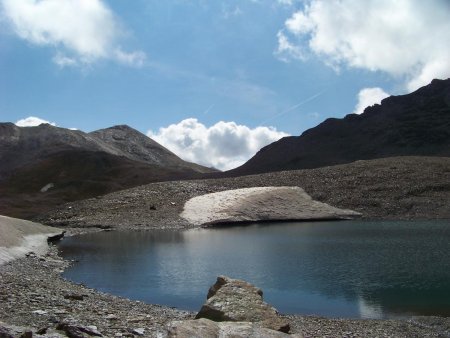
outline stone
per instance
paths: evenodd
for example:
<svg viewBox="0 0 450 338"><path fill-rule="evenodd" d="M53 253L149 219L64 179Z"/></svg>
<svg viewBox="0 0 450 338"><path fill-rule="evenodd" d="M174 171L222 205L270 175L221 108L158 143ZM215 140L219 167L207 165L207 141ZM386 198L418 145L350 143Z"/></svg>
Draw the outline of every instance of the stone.
<svg viewBox="0 0 450 338"><path fill-rule="evenodd" d="M2 326L0 326L0 338L14 338L13 335L10 334L9 330Z"/></svg>
<svg viewBox="0 0 450 338"><path fill-rule="evenodd" d="M31 311L35 314L42 315L46 315L47 313L47 311L41 310L34 310L36 311Z"/></svg>
<svg viewBox="0 0 450 338"><path fill-rule="evenodd" d="M84 299L84 298L88 296L87 295L77 294L66 294L65 296L64 294L64 299L74 300L78 300L80 301Z"/></svg>
<svg viewBox="0 0 450 338"><path fill-rule="evenodd" d="M289 323L278 314L277 310L270 305L263 301L262 290L245 281L234 279L224 276L219 276L216 282L208 292L207 300L196 316L196 319L205 318L220 322L224 321L241 322L257 322L263 327L282 332L288 333L290 329Z"/></svg>
<svg viewBox="0 0 450 338"><path fill-rule="evenodd" d="M32 338L33 336L33 332L31 331L25 331L25 332L21 334L20 338Z"/></svg>
<svg viewBox="0 0 450 338"><path fill-rule="evenodd" d="M137 328L130 330L131 333L139 336L143 336L145 332L145 329L143 328Z"/></svg>
<svg viewBox="0 0 450 338"><path fill-rule="evenodd" d="M118 319L116 315L112 314L107 314L105 318L109 320L116 320Z"/></svg>
<svg viewBox="0 0 450 338"><path fill-rule="evenodd" d="M200 320L179 321L175 321L169 324L168 331L168 338L180 338L195 337L210 338L214 338L219 336L219 328L216 322L206 319L198 319Z"/></svg>
<svg viewBox="0 0 450 338"><path fill-rule="evenodd" d="M97 327L92 325L90 326L77 326L79 330L83 332L89 334L87 335L101 337L104 336L99 332Z"/></svg>
<svg viewBox="0 0 450 338"><path fill-rule="evenodd" d="M195 320L175 321L171 322L168 326L168 338L190 338L194 337L209 338L290 338L302 338L302 335L297 334L292 335L262 327L258 323L244 322L216 322L203 318Z"/></svg>
<svg viewBox="0 0 450 338"><path fill-rule="evenodd" d="M49 243L55 243L61 240L65 235L66 231L62 231L61 233L56 235L48 236L47 241Z"/></svg>
<svg viewBox="0 0 450 338"><path fill-rule="evenodd" d="M65 323L59 323L56 328L58 330L64 331L68 338L84 338L88 337L79 329L79 327Z"/></svg>
<svg viewBox="0 0 450 338"><path fill-rule="evenodd" d="M48 329L48 327L43 327L39 329L36 331L37 334L42 335L46 334Z"/></svg>
<svg viewBox="0 0 450 338"><path fill-rule="evenodd" d="M183 211L180 216L193 225L207 225L267 221L287 221L300 220L304 221L350 219L361 216L361 214L352 210L340 209L312 199L302 188L289 186L275 187L268 186L227 190L203 195L192 198L185 203Z"/></svg>

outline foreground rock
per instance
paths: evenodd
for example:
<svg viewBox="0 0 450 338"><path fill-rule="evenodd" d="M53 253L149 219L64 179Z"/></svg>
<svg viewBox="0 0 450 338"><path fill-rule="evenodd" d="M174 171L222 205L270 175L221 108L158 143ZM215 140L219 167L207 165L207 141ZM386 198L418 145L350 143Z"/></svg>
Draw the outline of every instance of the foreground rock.
<svg viewBox="0 0 450 338"><path fill-rule="evenodd" d="M285 338L289 337L294 338L301 338L304 336L300 334L291 335L262 327L257 324L249 322L216 322L203 318L198 320L178 321L173 322L169 325L168 338L184 338L191 337L214 338L220 337L225 338Z"/></svg>
<svg viewBox="0 0 450 338"><path fill-rule="evenodd" d="M207 300L197 315L195 319L204 318L220 322L226 321L237 322L256 322L262 327L287 333L290 329L290 325L285 319L281 318L275 308L264 302L262 297L263 293L262 290L247 282L241 280L233 279L223 276L219 276L216 282L210 289L207 296Z"/></svg>
<svg viewBox="0 0 450 338"><path fill-rule="evenodd" d="M19 257L22 257L31 252L34 256L36 254L41 255L46 253L48 248L47 241L48 238L59 234L61 230L29 221L4 216L0 216L0 265Z"/></svg>
<svg viewBox="0 0 450 338"><path fill-rule="evenodd" d="M186 202L181 216L191 223L197 225L224 223L244 222L286 220L314 220L347 219L361 216L361 214L351 210L339 209L324 203L313 200L301 187L255 187L242 189L228 190L195 197Z"/></svg>

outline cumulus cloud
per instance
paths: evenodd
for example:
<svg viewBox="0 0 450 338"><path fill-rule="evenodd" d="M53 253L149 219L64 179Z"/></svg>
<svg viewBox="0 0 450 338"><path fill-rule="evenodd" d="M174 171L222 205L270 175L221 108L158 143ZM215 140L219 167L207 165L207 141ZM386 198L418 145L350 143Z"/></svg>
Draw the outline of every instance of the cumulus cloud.
<svg viewBox="0 0 450 338"><path fill-rule="evenodd" d="M38 126L42 124L49 124L53 126L57 126L55 122L50 122L46 120L39 118L40 117L29 116L29 117L22 119L18 120L15 124L20 127L29 127Z"/></svg>
<svg viewBox="0 0 450 338"><path fill-rule="evenodd" d="M111 59L125 64L138 66L142 64L145 54L139 51L125 52L118 44L119 39L124 35L118 20L106 4L101 0L0 0L2 14L5 18L16 35L25 40L35 45L56 47L57 52L52 61L62 67L90 64L100 59Z"/></svg>
<svg viewBox="0 0 450 338"><path fill-rule="evenodd" d="M380 104L382 100L390 95L382 89L378 87L373 88L365 88L361 90L358 94L358 102L353 113L358 114L362 114L365 108L376 104Z"/></svg>
<svg viewBox="0 0 450 338"><path fill-rule="evenodd" d="M166 127L160 128L157 132L149 131L147 135L173 152L185 160L211 167L212 166L218 169L225 170L234 168L242 164L255 154L260 148L288 135L271 127L257 127L253 129L243 125L239 125L234 122L225 122L221 121L210 127L207 127L194 118L190 118L182 121L177 124L173 124Z"/></svg>
<svg viewBox="0 0 450 338"><path fill-rule="evenodd" d="M445 0L400 0L396 1L386 0L308 0L302 10L295 12L285 23L284 33L290 34L299 50L305 52L309 51L323 59L327 64L338 69L345 66L376 71L382 71L405 81L406 88L411 91L430 82L434 78L446 78L450 76L450 45L447 40L450 35L450 3ZM298 50L294 49L293 58L298 54ZM285 42L281 41L278 46Z"/></svg>
<svg viewBox="0 0 450 338"><path fill-rule="evenodd" d="M292 59L305 60L306 58L304 53L302 49L298 46L289 41L288 37L280 30L277 35L278 42L278 46L275 54L280 60L284 62L288 62Z"/></svg>

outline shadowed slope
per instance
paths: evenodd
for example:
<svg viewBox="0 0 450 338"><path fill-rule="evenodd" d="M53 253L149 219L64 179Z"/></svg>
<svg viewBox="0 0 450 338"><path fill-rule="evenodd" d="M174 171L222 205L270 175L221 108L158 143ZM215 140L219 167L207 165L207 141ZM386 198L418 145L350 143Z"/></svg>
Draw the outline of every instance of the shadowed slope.
<svg viewBox="0 0 450 338"><path fill-rule="evenodd" d="M298 137L286 137L263 148L252 158L242 166L218 176L234 176L285 170L315 168L332 165L352 162L356 160L371 159L399 156L450 156L450 79L445 80L433 80L432 83L410 94L401 96L392 96L383 100L381 104L366 108L362 115L351 114L342 119L331 118L326 120L316 127L308 130Z"/></svg>
<svg viewBox="0 0 450 338"><path fill-rule="evenodd" d="M48 210L61 203L87 198L151 182L200 177L202 173L214 170L184 161L148 137L127 126L118 126L87 134L81 131L54 127L47 124L36 127L20 128L11 123L1 123L0 131L0 214L24 218L29 218L37 214Z"/></svg>

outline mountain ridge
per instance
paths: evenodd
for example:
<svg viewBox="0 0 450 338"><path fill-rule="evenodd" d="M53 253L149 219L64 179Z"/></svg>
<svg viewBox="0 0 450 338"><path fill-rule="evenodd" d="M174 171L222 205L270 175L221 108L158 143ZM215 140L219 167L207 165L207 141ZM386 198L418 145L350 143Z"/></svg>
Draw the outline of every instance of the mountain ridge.
<svg viewBox="0 0 450 338"><path fill-rule="evenodd" d="M44 124L34 127L19 127L11 123L0 123L0 214L16 217L28 218L62 203L92 197L119 190L153 182L183 179L199 178L205 173L213 172L213 169L184 161L165 148L138 131L128 126L120 125L88 133L82 131L66 129Z"/></svg>
<svg viewBox="0 0 450 338"><path fill-rule="evenodd" d="M412 93L399 96L391 96L382 100L381 104L367 107L362 115L350 114L341 119L333 118L327 119L315 127L307 130L299 136L292 136L283 138L263 148L253 157L241 166L218 176L236 176L284 170L309 169L332 165L348 163L358 160L365 160L398 156L450 156L450 79L445 80L436 80Z"/></svg>

